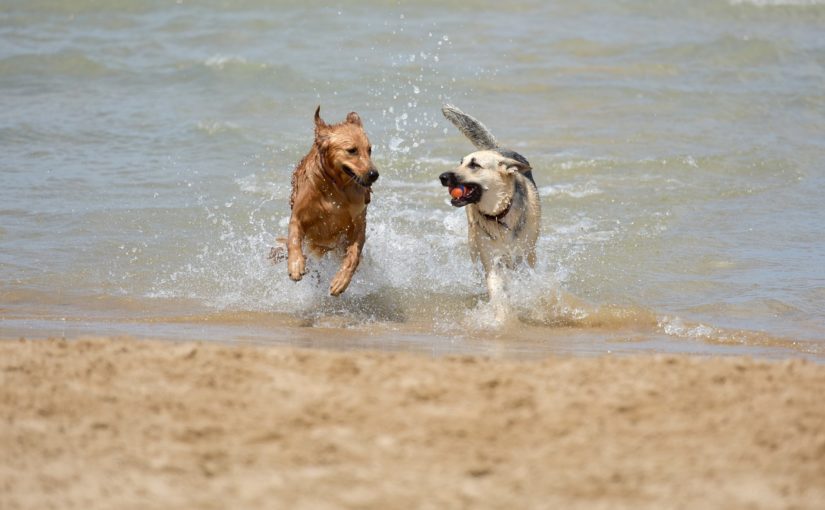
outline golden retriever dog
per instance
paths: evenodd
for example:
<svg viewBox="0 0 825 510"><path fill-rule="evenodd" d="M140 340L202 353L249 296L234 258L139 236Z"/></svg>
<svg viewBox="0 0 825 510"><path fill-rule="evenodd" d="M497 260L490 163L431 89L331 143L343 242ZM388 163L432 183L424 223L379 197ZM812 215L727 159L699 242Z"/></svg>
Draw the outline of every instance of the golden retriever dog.
<svg viewBox="0 0 825 510"><path fill-rule="evenodd" d="M471 258L474 262L480 262L485 273L490 302L501 304L501 298L505 296L508 273L525 263L534 268L536 260L536 245L539 233L541 212L539 198L529 162L516 152L500 148L494 137L482 123L451 105L444 105L441 112L480 150L469 154L462 159L458 167L439 176L442 185L448 187L453 207L465 207L468 223L468 241Z"/></svg>
<svg viewBox="0 0 825 510"><path fill-rule="evenodd" d="M301 280L306 271L305 249L318 258L329 252L334 252L343 258L342 264L330 283L329 292L336 297L346 290L358 266L366 236L367 206L370 202L371 186L380 176L371 159L372 147L357 113L350 112L343 123L328 125L320 118L320 105L315 112L315 136L312 148L297 166L292 175L291 215L286 243L288 273L293 282ZM274 260L283 259L283 249L274 248L269 256Z"/></svg>

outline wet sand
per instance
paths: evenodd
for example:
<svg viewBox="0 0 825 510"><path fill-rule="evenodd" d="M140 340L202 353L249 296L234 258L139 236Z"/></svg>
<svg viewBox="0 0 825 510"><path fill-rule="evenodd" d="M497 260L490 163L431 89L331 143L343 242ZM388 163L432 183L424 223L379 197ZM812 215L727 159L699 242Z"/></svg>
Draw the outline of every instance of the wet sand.
<svg viewBox="0 0 825 510"><path fill-rule="evenodd" d="M799 360L766 362L737 357L717 358L648 355L508 361L477 357L432 358L416 354L348 352L113 339L0 341L0 508L123 508L307 508L822 508L825 503L825 366Z"/></svg>

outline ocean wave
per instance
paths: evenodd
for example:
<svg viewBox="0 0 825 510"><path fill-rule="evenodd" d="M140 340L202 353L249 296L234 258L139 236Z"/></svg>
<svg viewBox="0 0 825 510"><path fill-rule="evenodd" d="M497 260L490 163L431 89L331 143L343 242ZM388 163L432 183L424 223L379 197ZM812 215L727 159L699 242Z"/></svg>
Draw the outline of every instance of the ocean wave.
<svg viewBox="0 0 825 510"><path fill-rule="evenodd" d="M237 132L241 127L237 124L232 122L212 121L199 121L196 125L196 129L209 135L215 135L220 133L233 132Z"/></svg>
<svg viewBox="0 0 825 510"><path fill-rule="evenodd" d="M729 0L730 5L751 5L759 7L782 7L789 6L793 7L797 6L801 7L816 6L821 6L825 5L825 0Z"/></svg>
<svg viewBox="0 0 825 510"><path fill-rule="evenodd" d="M564 183L542 186L539 190L540 195L545 196L557 196L561 195L573 198L583 198L604 193L602 189L600 189L596 183L592 181L582 183Z"/></svg>
<svg viewBox="0 0 825 510"><path fill-rule="evenodd" d="M735 346L771 348L778 348L821 356L825 350L821 342L807 342L785 337L778 336L759 331L740 329L727 329L689 321L676 316L665 315L659 318L657 326L665 335L688 340L697 340L712 344Z"/></svg>
<svg viewBox="0 0 825 510"><path fill-rule="evenodd" d="M247 65L248 61L244 57L236 56L230 56L217 54L210 57L204 61L204 65L211 68L222 70L229 65L236 64L242 66ZM267 68L266 64L260 63L262 64L254 64L261 68Z"/></svg>
<svg viewBox="0 0 825 510"><path fill-rule="evenodd" d="M68 51L48 54L19 54L0 59L0 76L39 76L51 78L60 76L85 79L117 74L114 70L84 54L76 51Z"/></svg>
<svg viewBox="0 0 825 510"><path fill-rule="evenodd" d="M788 50L785 42L781 41L749 36L738 36L724 35L718 38L701 42L681 42L654 51L659 60L677 62L681 65L691 65L700 63L704 66L750 66L769 65L778 62Z"/></svg>
<svg viewBox="0 0 825 510"><path fill-rule="evenodd" d="M278 91L293 92L304 92L313 84L307 76L292 65L253 60L237 55L215 54L207 58L200 60L185 59L176 61L171 65L163 68L164 78L177 82L185 82L198 81L206 83L212 83L216 80L229 80L236 86L251 87L256 90L262 87L275 87Z"/></svg>

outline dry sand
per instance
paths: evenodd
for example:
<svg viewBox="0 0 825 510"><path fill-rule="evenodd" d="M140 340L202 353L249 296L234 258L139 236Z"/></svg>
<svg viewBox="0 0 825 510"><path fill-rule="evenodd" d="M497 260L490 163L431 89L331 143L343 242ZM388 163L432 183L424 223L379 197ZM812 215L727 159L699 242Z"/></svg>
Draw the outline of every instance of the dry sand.
<svg viewBox="0 0 825 510"><path fill-rule="evenodd" d="M434 508L825 508L825 367L803 361L763 362L740 358L705 359L676 356L561 358L524 362L463 357L435 359L409 354L340 353L272 347L242 347L208 344L92 339L73 341L0 341L0 509L188 508L393 509Z"/></svg>

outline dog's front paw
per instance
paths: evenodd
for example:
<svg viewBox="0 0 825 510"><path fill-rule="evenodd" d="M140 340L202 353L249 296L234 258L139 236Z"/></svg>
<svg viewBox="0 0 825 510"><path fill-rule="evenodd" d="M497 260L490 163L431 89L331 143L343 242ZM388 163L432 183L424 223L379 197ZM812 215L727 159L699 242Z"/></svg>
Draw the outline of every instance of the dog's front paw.
<svg viewBox="0 0 825 510"><path fill-rule="evenodd" d="M301 280L303 275L306 274L306 258L302 256L297 257L290 257L288 263L289 275L292 280L297 282Z"/></svg>
<svg viewBox="0 0 825 510"><path fill-rule="evenodd" d="M333 279L330 285L330 294L333 296L337 296L344 292L348 286L351 280L351 275L346 273L339 272Z"/></svg>

